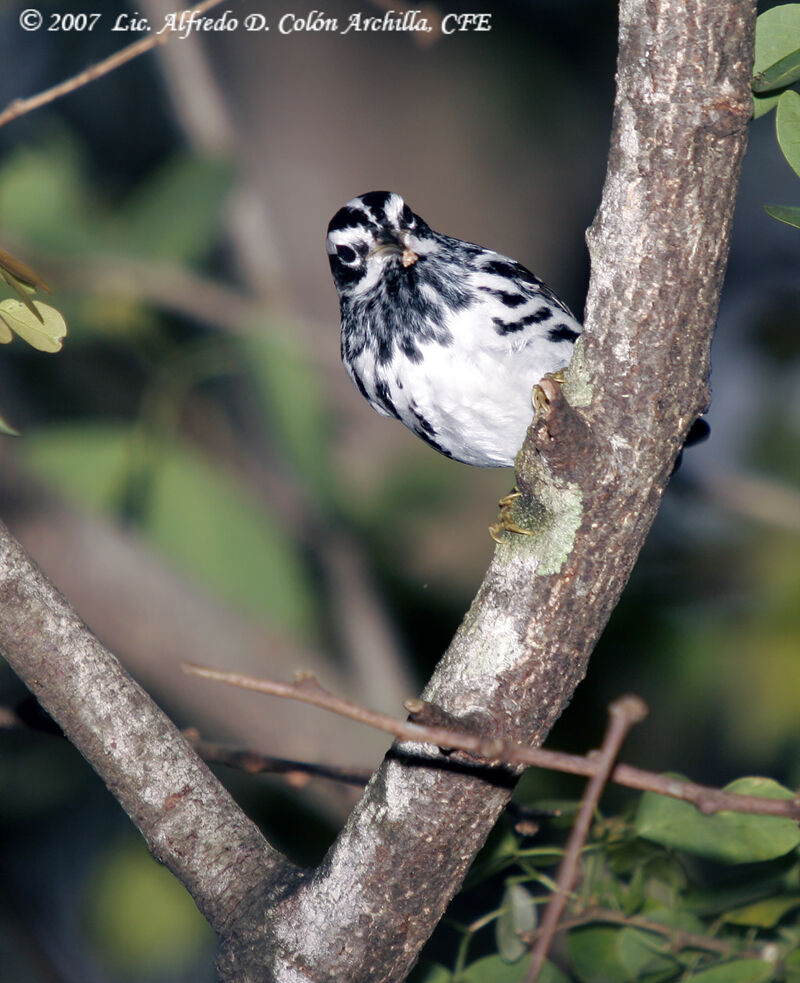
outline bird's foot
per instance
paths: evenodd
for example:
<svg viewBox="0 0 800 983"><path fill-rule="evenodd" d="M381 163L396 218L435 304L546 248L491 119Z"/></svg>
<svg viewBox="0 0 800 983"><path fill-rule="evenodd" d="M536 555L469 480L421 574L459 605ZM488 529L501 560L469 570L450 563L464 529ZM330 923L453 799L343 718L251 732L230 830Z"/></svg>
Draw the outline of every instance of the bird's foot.
<svg viewBox="0 0 800 983"><path fill-rule="evenodd" d="M544 411L551 401L551 387L554 382L562 386L566 380L565 374L566 370L562 369L555 372L546 374L538 384L534 385L532 393L532 402L534 410L538 413Z"/></svg>
<svg viewBox="0 0 800 983"><path fill-rule="evenodd" d="M489 527L489 533L496 543L502 543L501 533L506 532L512 532L525 535L532 535L532 531L519 525L512 517L512 511L515 501L522 497L522 493L515 487L509 494L500 499L498 503L500 510L496 522Z"/></svg>
<svg viewBox="0 0 800 983"><path fill-rule="evenodd" d="M515 487L510 493L499 500L500 511L496 522L489 527L489 532L493 539L499 543L504 542L500 535L504 532L511 532L524 535L532 535L534 531L520 525L513 517L513 511L516 501L523 497L521 491ZM565 369L551 373L547 373L532 389L532 403L536 414L542 413L549 407L557 392L557 387L565 383Z"/></svg>

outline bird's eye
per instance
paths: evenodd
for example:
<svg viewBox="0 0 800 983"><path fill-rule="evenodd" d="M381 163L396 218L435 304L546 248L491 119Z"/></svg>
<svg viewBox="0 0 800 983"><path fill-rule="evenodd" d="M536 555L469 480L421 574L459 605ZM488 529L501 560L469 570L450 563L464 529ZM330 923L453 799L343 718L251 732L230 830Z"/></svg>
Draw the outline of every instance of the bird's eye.
<svg viewBox="0 0 800 983"><path fill-rule="evenodd" d="M353 263L357 258L357 254L354 249L346 245L340 245L336 247L337 257L343 262L347 264Z"/></svg>
<svg viewBox="0 0 800 983"><path fill-rule="evenodd" d="M408 204L404 204L404 206L401 213L401 217L404 223L408 226L413 225L415 217L413 212Z"/></svg>

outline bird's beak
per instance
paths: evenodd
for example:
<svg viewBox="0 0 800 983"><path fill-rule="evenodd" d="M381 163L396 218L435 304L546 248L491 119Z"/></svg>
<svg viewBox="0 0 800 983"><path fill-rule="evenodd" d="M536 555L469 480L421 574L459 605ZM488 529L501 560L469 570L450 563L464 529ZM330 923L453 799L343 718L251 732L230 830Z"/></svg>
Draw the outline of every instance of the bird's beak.
<svg viewBox="0 0 800 983"><path fill-rule="evenodd" d="M401 260L401 264L404 268L408 268L414 265L420 257L410 247L404 239L402 235L398 238L388 237L383 237L379 239L377 244L368 254L369 257L384 255L389 254L399 255Z"/></svg>

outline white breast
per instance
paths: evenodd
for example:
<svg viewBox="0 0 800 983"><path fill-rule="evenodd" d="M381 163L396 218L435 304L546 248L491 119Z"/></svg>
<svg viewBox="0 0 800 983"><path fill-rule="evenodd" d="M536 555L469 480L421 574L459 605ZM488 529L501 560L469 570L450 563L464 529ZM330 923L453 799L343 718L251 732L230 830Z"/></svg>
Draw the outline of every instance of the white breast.
<svg viewBox="0 0 800 983"><path fill-rule="evenodd" d="M545 374L566 367L573 351L570 342L554 342L547 334L547 325L533 325L517 333L499 334L494 328L487 308L483 305L454 314L448 326L454 342L446 347L436 342L419 344L423 359L415 364L397 350L389 364L377 368L373 358L362 354L351 368L360 377L375 408L386 413L386 395L401 421L410 429L458 461L484 467L512 466L533 416L532 388Z"/></svg>

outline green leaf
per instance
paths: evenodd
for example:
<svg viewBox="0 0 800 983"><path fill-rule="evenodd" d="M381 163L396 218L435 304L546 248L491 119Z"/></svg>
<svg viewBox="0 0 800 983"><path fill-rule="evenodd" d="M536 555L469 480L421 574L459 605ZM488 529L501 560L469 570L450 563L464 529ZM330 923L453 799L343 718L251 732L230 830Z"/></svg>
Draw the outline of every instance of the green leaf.
<svg viewBox="0 0 800 983"><path fill-rule="evenodd" d="M774 897L765 899L729 912L724 915L724 921L733 924L752 926L769 929L775 927L788 912L800 907L800 894L787 897Z"/></svg>
<svg viewBox="0 0 800 983"><path fill-rule="evenodd" d="M522 940L521 936L530 934L535 930L537 922L537 908L532 896L522 884L512 883L507 886L503 896L502 910L495 927L495 936L499 954L508 963L515 963L524 956L529 946Z"/></svg>
<svg viewBox="0 0 800 983"><path fill-rule="evenodd" d="M782 88L792 84L800 78L800 50L795 50L775 63L764 71L753 77L752 88L755 93L763 93Z"/></svg>
<svg viewBox="0 0 800 983"><path fill-rule="evenodd" d="M37 301L33 302L34 312L27 304L12 298L0 302L0 343L6 343L11 340L9 329L13 330L30 345L40 351L53 353L61 350L63 339L67 333L67 326L62 315L55 308Z"/></svg>
<svg viewBox="0 0 800 983"><path fill-rule="evenodd" d="M509 966L499 955L493 955L477 960L454 978L454 983L525 983L530 967L530 960L526 959ZM546 960L539 977L539 983L569 983L566 977L550 962Z"/></svg>
<svg viewBox="0 0 800 983"><path fill-rule="evenodd" d="M670 860L669 855L659 846L642 840L633 834L615 843L609 843L607 849L607 858L610 869L618 875L633 875L638 869L655 861Z"/></svg>
<svg viewBox="0 0 800 983"><path fill-rule="evenodd" d="M743 908L770 897L783 895L785 888L785 871L779 868L785 868L793 861L790 856L778 861L762 865L757 874L752 868L731 880L727 880L722 884L690 890L683 894L683 902L686 909L701 917L717 916L739 908Z"/></svg>
<svg viewBox="0 0 800 983"><path fill-rule="evenodd" d="M769 112L776 106L780 97L780 93L776 93L763 96L753 95L753 118L757 119Z"/></svg>
<svg viewBox="0 0 800 983"><path fill-rule="evenodd" d="M800 229L800 207L788 206L765 205L764 209L770 216L784 223Z"/></svg>
<svg viewBox="0 0 800 983"><path fill-rule="evenodd" d="M777 69L786 59L794 59L800 47L800 4L784 4L767 11L758 18L756 24L755 57L753 72L754 104L754 119L764 115L778 104L779 94L774 89L789 82L781 79L786 71L791 69L788 64Z"/></svg>
<svg viewBox="0 0 800 983"><path fill-rule="evenodd" d="M427 963L423 961L417 965L409 978L414 983L452 983L453 978L451 973L444 967L435 963Z"/></svg>
<svg viewBox="0 0 800 983"><path fill-rule="evenodd" d="M776 131L779 144L786 159L796 173L800 177L800 94L792 90L787 90L779 98L776 115Z"/></svg>
<svg viewBox="0 0 800 983"><path fill-rule="evenodd" d="M252 334L245 342L249 365L259 385L265 427L277 436L298 472L317 495L321 502L330 502L335 496L334 473L330 459L329 416L318 374L310 358L292 338L292 331L284 324L279 331L275 325L255 325Z"/></svg>
<svg viewBox="0 0 800 983"><path fill-rule="evenodd" d="M637 979L644 975L659 974L676 975L680 970L680 964L673 958L669 956L670 948L669 938L633 928L625 928L620 932L619 945L620 957L629 974L629 979Z"/></svg>
<svg viewBox="0 0 800 983"><path fill-rule="evenodd" d="M642 907L645 897L645 869L644 864L639 864L635 869L623 898L623 911L628 916L635 914Z"/></svg>
<svg viewBox="0 0 800 983"><path fill-rule="evenodd" d="M673 955L678 950L675 943L675 937L638 927L624 927L619 936L619 949L621 961L629 971L631 979L654 976L667 979L677 974L682 968ZM649 907L643 911L644 917L653 922L674 929L676 933L680 932L704 934L704 927L701 921L691 913L672 908L658 907Z"/></svg>
<svg viewBox="0 0 800 983"><path fill-rule="evenodd" d="M149 461L142 532L191 578L206 585L224 599L255 615L273 619L281 626L299 633L312 634L315 617L313 595L302 563L277 521L226 473L181 443L149 439L136 428L84 425L54 428L26 436L23 449L31 469L81 505L113 513L133 476L141 480L141 460Z"/></svg>
<svg viewBox="0 0 800 983"><path fill-rule="evenodd" d="M583 983L629 983L630 974L621 956L619 945L621 930L614 927L593 925L572 930L567 936L567 950L574 972Z"/></svg>
<svg viewBox="0 0 800 983"><path fill-rule="evenodd" d="M755 53L753 71L754 84L762 85L762 79L779 63L800 49L800 4L793 3L776 6L760 15L756 20L755 41ZM756 91L765 91L762 87Z"/></svg>
<svg viewBox="0 0 800 983"><path fill-rule="evenodd" d="M190 154L178 154L142 183L127 199L119 215L118 235L120 252L146 257L149 261L162 260L183 263L199 260L207 254L221 228L221 213L224 200L233 183L233 172L229 162Z"/></svg>
<svg viewBox="0 0 800 983"><path fill-rule="evenodd" d="M769 983L775 979L775 965L759 959L741 959L719 965L691 976L692 983Z"/></svg>
<svg viewBox="0 0 800 983"><path fill-rule="evenodd" d="M745 863L769 860L786 854L800 843L800 831L794 820L771 816L762 816L724 811L707 817L690 804L680 800L647 792L642 796L635 820L637 834L664 846L727 863ZM768 778L741 778L726 786L725 791L768 798L792 799L794 793Z"/></svg>

